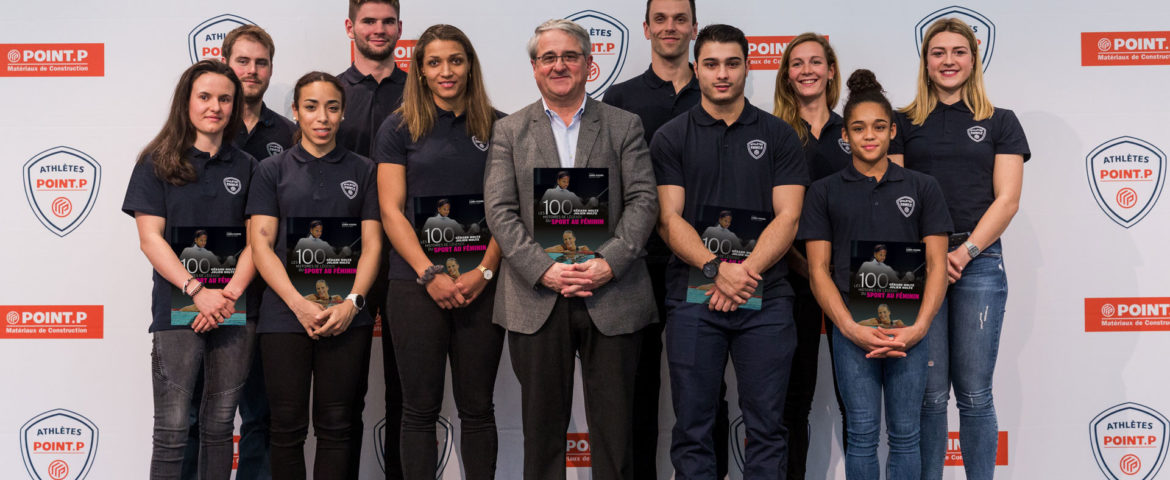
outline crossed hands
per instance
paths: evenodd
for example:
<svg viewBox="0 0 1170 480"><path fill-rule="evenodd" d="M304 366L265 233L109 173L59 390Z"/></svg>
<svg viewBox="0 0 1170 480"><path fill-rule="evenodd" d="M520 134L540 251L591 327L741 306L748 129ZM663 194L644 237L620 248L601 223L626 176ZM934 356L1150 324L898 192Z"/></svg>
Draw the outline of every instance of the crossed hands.
<svg viewBox="0 0 1170 480"><path fill-rule="evenodd" d="M613 272L606 260L599 258L594 258L585 262L576 264L569 264L555 263L545 271L540 282L546 287L567 298L574 297L587 297L592 296L594 290L604 285L613 279Z"/></svg>
<svg viewBox="0 0 1170 480"><path fill-rule="evenodd" d="M705 295L709 296L708 308L712 311L728 312L737 310L739 306L746 304L762 280L762 276L751 268L741 263L721 262L719 266L719 270L715 279L715 288L709 289Z"/></svg>

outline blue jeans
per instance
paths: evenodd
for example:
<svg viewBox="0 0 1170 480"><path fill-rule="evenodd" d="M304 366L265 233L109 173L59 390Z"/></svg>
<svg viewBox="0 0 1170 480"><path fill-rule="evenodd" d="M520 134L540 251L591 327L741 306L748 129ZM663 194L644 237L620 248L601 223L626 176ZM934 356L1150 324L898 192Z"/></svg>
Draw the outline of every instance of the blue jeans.
<svg viewBox="0 0 1170 480"><path fill-rule="evenodd" d="M666 345L676 422L672 430L671 459L676 471L675 478L679 480L716 478L716 458L713 432L720 396L720 388L729 354L733 362L746 431L744 479L782 478L786 469L787 453L786 430L783 424L784 403L796 341L792 297L765 299L761 311L743 310L725 313L709 311L707 305L667 299L669 311L666 332Z"/></svg>
<svg viewBox="0 0 1170 480"><path fill-rule="evenodd" d="M222 327L201 335L189 329L160 331L153 334L152 369L154 404L153 446L150 479L179 479L189 430L189 414L192 397L200 371L204 372L202 397L199 410L200 442L198 469L200 478L229 478L232 466L234 421L238 400L248 373L255 336L255 322L242 326Z"/></svg>
<svg viewBox="0 0 1170 480"><path fill-rule="evenodd" d="M1007 294L1007 280L1002 260L1002 247L997 240L966 266L959 281L949 287L946 297L924 341L929 346L927 384L922 409L922 479L934 480L942 478L948 431L947 409L950 390L953 386L960 415L960 442L966 476L969 480L985 480L993 478L997 453L998 427L992 392L992 379L997 356Z"/></svg>
<svg viewBox="0 0 1170 480"><path fill-rule="evenodd" d="M835 325L830 325L833 331L831 337L835 374L841 397L846 410L847 445L845 463L847 480L879 480L880 469L877 453L884 400L889 450L886 467L886 479L891 480L919 479L921 466L920 441L920 403L926 383L926 349L921 342L908 350L906 358L866 359L866 351L856 345L837 329Z"/></svg>

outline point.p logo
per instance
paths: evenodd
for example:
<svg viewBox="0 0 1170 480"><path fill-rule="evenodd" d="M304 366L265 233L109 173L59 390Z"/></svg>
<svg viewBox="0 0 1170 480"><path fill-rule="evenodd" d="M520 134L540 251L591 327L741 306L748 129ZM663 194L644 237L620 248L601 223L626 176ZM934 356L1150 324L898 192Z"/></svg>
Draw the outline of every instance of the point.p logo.
<svg viewBox="0 0 1170 480"><path fill-rule="evenodd" d="M579 24L590 34L593 64L588 65L587 94L599 100L608 87L614 84L626 61L630 36L628 28L621 22L609 15L595 10L585 10L570 15L566 18Z"/></svg>
<svg viewBox="0 0 1170 480"><path fill-rule="evenodd" d="M188 51L192 65L204 59L217 59L223 61L221 47L226 34L237 27L245 25L254 25L255 23L242 17L231 14L223 14L206 20L195 27L188 34Z"/></svg>
<svg viewBox="0 0 1170 480"><path fill-rule="evenodd" d="M964 22L971 27L979 47L984 73L988 69L995 46L996 30L995 24L985 16L969 8L958 6L949 6L930 13L920 20L915 27L915 37L916 51L921 52L926 32L935 21L944 18L956 18Z"/></svg>
<svg viewBox="0 0 1170 480"><path fill-rule="evenodd" d="M1086 171L1090 188L1095 200L1101 209L1111 220L1125 228L1129 228L1141 221L1155 206L1165 182L1166 155L1156 146L1138 138L1123 136L1106 141L1095 148L1086 156Z"/></svg>
<svg viewBox="0 0 1170 480"><path fill-rule="evenodd" d="M1105 478L1115 480L1149 480L1156 477L1166 457L1167 443L1165 439L1170 427L1170 422L1158 412L1146 406L1131 402L1127 402L1110 408L1097 415L1090 423L1090 433L1091 445L1095 459Z"/></svg>
<svg viewBox="0 0 1170 480"><path fill-rule="evenodd" d="M49 231L60 237L66 236L82 224L92 209L98 194L101 177L101 167L96 160L83 152L70 147L58 146L37 154L24 165L23 173L26 198L36 217Z"/></svg>
<svg viewBox="0 0 1170 480"><path fill-rule="evenodd" d="M19 434L22 460L30 477L35 480L82 480L88 475L94 462L98 443L98 429L89 419L77 413L63 409L55 409L36 416L21 427Z"/></svg>

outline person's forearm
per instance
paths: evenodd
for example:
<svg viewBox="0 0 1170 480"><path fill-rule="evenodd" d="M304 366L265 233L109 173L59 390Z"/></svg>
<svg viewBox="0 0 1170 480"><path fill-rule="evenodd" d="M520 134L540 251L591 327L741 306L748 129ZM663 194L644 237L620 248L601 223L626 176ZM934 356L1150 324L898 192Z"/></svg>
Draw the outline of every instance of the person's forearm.
<svg viewBox="0 0 1170 480"><path fill-rule="evenodd" d="M778 216L773 219L759 236L756 246L744 262L744 264L754 271L760 273L769 269L790 249L797 228L798 214L787 213L782 216Z"/></svg>
<svg viewBox="0 0 1170 480"><path fill-rule="evenodd" d="M925 330L929 328L942 303L948 283L947 278L947 261L946 257L948 242L946 235L932 235L922 239L926 245L926 279L922 299L916 319L915 326L920 326Z"/></svg>
<svg viewBox="0 0 1170 480"><path fill-rule="evenodd" d="M682 260L689 265L697 268L701 268L716 256L704 245L697 231L684 218L673 212L664 212L660 217L659 233L670 249Z"/></svg>
<svg viewBox="0 0 1170 480"><path fill-rule="evenodd" d="M358 261L353 285L350 293L366 296L378 273L382 243L382 224L376 220L362 220L362 243L361 256Z"/></svg>
<svg viewBox="0 0 1170 480"><path fill-rule="evenodd" d="M494 237L489 243L488 247L481 259L480 264L489 270L496 271L498 268L501 256L501 251Z"/></svg>
<svg viewBox="0 0 1170 480"><path fill-rule="evenodd" d="M253 215L249 229L250 247L252 254L252 260L255 264L257 270L268 286L288 305L303 297L293 286L285 268L284 262L278 257L273 248L277 231L276 226L278 220L274 217L267 217L270 221L258 220L258 216Z"/></svg>
<svg viewBox="0 0 1170 480"><path fill-rule="evenodd" d="M381 214L384 224L385 231L394 249L410 266L418 276L422 275L433 263L425 253L412 226L401 211L393 208L383 209ZM363 239L363 259L365 245Z"/></svg>

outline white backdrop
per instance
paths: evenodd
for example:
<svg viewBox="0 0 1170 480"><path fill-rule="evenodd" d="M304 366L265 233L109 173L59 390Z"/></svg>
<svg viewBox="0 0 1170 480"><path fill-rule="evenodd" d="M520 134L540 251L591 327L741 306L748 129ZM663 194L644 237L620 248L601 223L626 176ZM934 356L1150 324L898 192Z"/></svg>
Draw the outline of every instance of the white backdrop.
<svg viewBox="0 0 1170 480"><path fill-rule="evenodd" d="M9 392L0 413L0 478L144 478L148 472L152 420L149 360L149 265L138 249L133 222L118 210L136 154L162 124L177 77L191 62L189 32L211 18L229 13L264 26L276 40L275 74L266 101L287 116L293 81L307 70L343 71L349 64L349 42L344 33L345 2L226 1L172 2L62 0L55 2L5 2L0 23L0 49L24 63L19 44L104 43L104 76L83 77L12 77L11 71L0 72L3 183L0 202L10 205L0 236L0 251L8 251L0 310L9 321L0 340L0 383ZM1166 50L1159 42L1114 42L1116 34L1092 36L1087 54L1129 52L1152 56L1155 66L1082 66L1082 32L1155 32L1142 37L1170 37L1170 3L1153 0L1119 2L987 0L966 5L987 22L980 38L994 46L985 78L994 104L1015 110L1028 135L1033 157L1027 165L1021 209L1003 238L1010 289L995 385L1000 427L1008 439L999 478L1114 478L1103 472L1133 472L1116 478L1154 478L1165 454L1165 420L1157 411L1170 412L1170 391L1162 368L1170 338L1161 332L1091 332L1081 323L1127 315L1129 304L1170 304L1164 272L1170 267L1164 244L1170 231L1170 207L1153 203L1165 177L1165 149L1170 147L1170 72L1156 52ZM733 23L751 36L788 36L811 30L830 35L845 74L860 66L874 70L896 106L911 101L917 65L915 25L950 4L915 0L892 5L870 2L698 1L699 23ZM489 93L500 110L512 112L538 98L524 49L532 28L543 20L593 9L625 25L627 51L599 57L600 77L624 80L643 73L649 62L649 45L640 32L644 3L628 0L493 2L454 0L445 4L409 2L403 6L404 39L413 39L431 23L452 23L467 32L483 58ZM47 229L26 197L23 172L27 161L58 145L88 154L102 169L89 215L64 237ZM837 414L824 347L813 411L809 478L844 478ZM496 399L500 441L498 478L520 478L521 446L518 385L505 354L497 381ZM20 314L20 305L103 305L84 321L100 339L6 338L27 336L12 327L44 325ZM1123 143L1102 155L1144 155L1142 180L1094 183L1098 173L1085 157L1112 138L1132 136L1153 149ZM381 344L375 341L366 417L363 478L381 478L374 433L382 416ZM1090 426L1099 413L1130 401L1151 413L1130 409L1102 420L1145 420L1151 427L1102 428L1110 435L1149 435L1154 439L1140 448L1097 448ZM25 467L25 427L72 426L44 437L93 437L101 441L54 447L59 455L32 455L35 475ZM747 92L752 103L770 111L775 70L757 70L750 75ZM660 478L669 478L669 390L664 379L659 452ZM457 441L441 477L461 479ZM571 432L586 432L579 398ZM79 216L90 190L73 199L73 217ZM1153 323L1167 316L1164 309L1137 316ZM568 478L589 478L589 469L573 467ZM59 408L68 411L38 424L41 414ZM49 475L44 464L58 456L65 460ZM458 427L450 398L442 414ZM945 478L964 478L961 467L948 467ZM1115 194L1129 185L1134 192L1125 200ZM958 417L952 406L951 429L957 431ZM733 460L732 479L741 476Z"/></svg>

